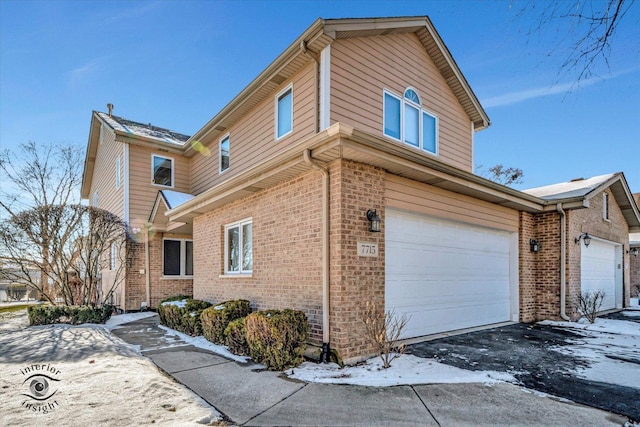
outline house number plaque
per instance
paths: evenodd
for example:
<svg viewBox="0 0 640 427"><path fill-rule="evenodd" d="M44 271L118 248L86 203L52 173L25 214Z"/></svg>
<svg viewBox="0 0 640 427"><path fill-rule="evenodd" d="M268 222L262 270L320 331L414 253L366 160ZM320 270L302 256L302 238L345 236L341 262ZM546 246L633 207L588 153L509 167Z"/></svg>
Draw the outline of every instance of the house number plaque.
<svg viewBox="0 0 640 427"><path fill-rule="evenodd" d="M358 256L367 257L378 257L378 243L358 242L357 245Z"/></svg>

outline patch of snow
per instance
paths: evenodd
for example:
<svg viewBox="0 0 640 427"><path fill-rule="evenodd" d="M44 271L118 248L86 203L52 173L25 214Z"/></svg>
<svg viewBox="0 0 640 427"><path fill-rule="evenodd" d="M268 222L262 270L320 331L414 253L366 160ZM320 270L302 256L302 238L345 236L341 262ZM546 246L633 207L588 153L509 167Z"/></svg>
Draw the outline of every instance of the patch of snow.
<svg viewBox="0 0 640 427"><path fill-rule="evenodd" d="M558 183L550 185L523 190L523 192L547 200L554 200L566 198L579 197L586 195L615 176L615 174L607 174L589 178L566 182Z"/></svg>
<svg viewBox="0 0 640 427"><path fill-rule="evenodd" d="M590 380L636 388L640 388L640 370L638 366L640 362L640 326L634 322L621 320L603 319L597 319L594 324L584 323L544 321L540 323L577 332L582 337L567 340L568 344L551 348L560 353L576 356L588 362L589 366L576 368L577 376Z"/></svg>
<svg viewBox="0 0 640 427"><path fill-rule="evenodd" d="M246 356L239 356L232 353L228 350L228 347L212 343L202 336L193 337L167 327L163 325L159 325L160 328L164 330L170 335L172 335L189 344L199 348L207 350L238 362L245 363L251 359ZM166 346L160 347L157 349L163 348L167 348L184 345L180 343L169 344Z"/></svg>
<svg viewBox="0 0 640 427"><path fill-rule="evenodd" d="M139 312L137 313L129 313L116 315L112 315L110 319L106 322L105 326L110 330L114 329L121 325L139 320L150 317L154 316L156 314L153 312Z"/></svg>
<svg viewBox="0 0 640 427"><path fill-rule="evenodd" d="M631 317L640 317L640 309L635 309L631 310L626 310L622 312L623 317L624 316Z"/></svg>
<svg viewBox="0 0 640 427"><path fill-rule="evenodd" d="M310 362L305 362L299 367L287 370L285 374L292 378L308 382L321 383L347 384L379 387L412 384L459 383L476 383L517 382L513 376L508 373L489 371L470 371L439 363L433 359L421 358L406 354L391 361L391 366L387 369L383 369L382 361L378 358L372 358L362 364L341 368L336 364L318 364Z"/></svg>
<svg viewBox="0 0 640 427"><path fill-rule="evenodd" d="M640 298L636 297L637 298L630 298L630 307L626 308L629 309L636 309L640 310L640 305L639 300Z"/></svg>
<svg viewBox="0 0 640 427"><path fill-rule="evenodd" d="M580 322L567 322L546 320L538 323L543 325L547 325L564 328L579 332L583 331L600 332L611 334L640 336L640 328L637 323L617 320L597 318L593 324L581 320Z"/></svg>
<svg viewBox="0 0 640 427"><path fill-rule="evenodd" d="M170 190L161 190L161 192L166 201L169 206L169 209L172 209L194 198L195 196L191 194Z"/></svg>
<svg viewBox="0 0 640 427"><path fill-rule="evenodd" d="M81 326L61 325L51 325L0 332L0 384L0 401L2 405L2 425L12 425L16 426L50 424L70 426L103 425L194 425L210 424L221 419L221 415L210 405L194 393L174 380L160 372L150 360L140 355L130 346L111 334L104 325L86 324ZM42 363L55 368L56 373L55 394L48 402L54 401L47 414L35 412L24 407L22 403L31 401L22 394L29 392L28 383L25 387L25 374L21 370L34 363ZM21 316L12 316L9 322L13 322Z"/></svg>
<svg viewBox="0 0 640 427"><path fill-rule="evenodd" d="M221 304L216 306L215 305L214 310L222 310L226 307L225 306L224 304Z"/></svg>
<svg viewBox="0 0 640 427"><path fill-rule="evenodd" d="M186 298L182 300L176 301L170 301L164 302L161 304L162 306L169 305L173 305L179 308L183 308L186 306L187 302Z"/></svg>

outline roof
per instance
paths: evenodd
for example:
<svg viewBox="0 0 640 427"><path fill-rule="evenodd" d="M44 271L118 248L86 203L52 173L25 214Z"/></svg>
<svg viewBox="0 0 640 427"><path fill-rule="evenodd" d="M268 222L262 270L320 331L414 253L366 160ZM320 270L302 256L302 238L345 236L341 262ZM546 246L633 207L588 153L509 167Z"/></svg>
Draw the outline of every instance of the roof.
<svg viewBox="0 0 640 427"><path fill-rule="evenodd" d="M585 178L576 179L566 182L560 183L524 190L525 193L536 196L548 201L579 197L583 197L587 195L591 192L597 189L603 184L613 178L616 174L607 174L584 179Z"/></svg>
<svg viewBox="0 0 640 427"><path fill-rule="evenodd" d="M585 179L583 178L522 191L527 194L538 197L548 202L546 209L554 209L554 204L562 203L565 209L589 207L589 200L609 187L625 219L631 233L640 232L640 212L634 197L629 188L623 173L618 171L617 173L601 175Z"/></svg>
<svg viewBox="0 0 640 427"><path fill-rule="evenodd" d="M97 115L114 130L128 134L157 140L182 146L190 137L190 136L178 133L167 129L154 126L150 123L148 124L144 124L116 116L106 114L98 111Z"/></svg>
<svg viewBox="0 0 640 427"><path fill-rule="evenodd" d="M336 19L318 19L306 30L242 91L207 123L190 138L191 145L186 146L186 156L195 156L194 143L198 141L205 144L221 135L241 117L272 94L281 84L292 76L310 61L334 40L339 39L403 33L415 33L469 117L474 124L474 130L480 130L490 125L490 120L435 28L427 16L415 16L411 17Z"/></svg>
<svg viewBox="0 0 640 427"><path fill-rule="evenodd" d="M171 190L160 190L160 194L161 194L169 209L172 209L194 198L194 195L186 193L179 192Z"/></svg>

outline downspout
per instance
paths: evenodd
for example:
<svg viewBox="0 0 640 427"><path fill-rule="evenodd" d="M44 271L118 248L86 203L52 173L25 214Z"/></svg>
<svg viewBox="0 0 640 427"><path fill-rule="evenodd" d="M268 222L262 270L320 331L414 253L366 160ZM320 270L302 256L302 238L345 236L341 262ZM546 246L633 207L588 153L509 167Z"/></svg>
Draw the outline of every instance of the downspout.
<svg viewBox="0 0 640 427"><path fill-rule="evenodd" d="M330 347L329 316L330 304L329 269L330 256L329 251L329 175L328 170L312 160L310 149L304 150L304 161L323 174L322 200L322 295L322 302L323 306L322 315L322 323L323 337L322 350L319 362L324 363L328 362Z"/></svg>
<svg viewBox="0 0 640 427"><path fill-rule="evenodd" d="M304 55L310 58L315 62L314 69L314 83L315 81L314 90L314 125L315 133L319 133L319 83L319 62L317 58L307 50L306 41L302 40L300 43L300 48Z"/></svg>
<svg viewBox="0 0 640 427"><path fill-rule="evenodd" d="M151 307L150 294L150 274L149 269L150 265L149 246L149 229L145 226L145 277L146 299L147 304L146 308L148 311ZM142 311L142 306L141 309Z"/></svg>
<svg viewBox="0 0 640 427"><path fill-rule="evenodd" d="M566 313L566 214L562 207L562 203L558 203L556 207L561 216L561 246L560 277L561 275L560 284L560 314L561 318L567 321L571 321L570 317Z"/></svg>

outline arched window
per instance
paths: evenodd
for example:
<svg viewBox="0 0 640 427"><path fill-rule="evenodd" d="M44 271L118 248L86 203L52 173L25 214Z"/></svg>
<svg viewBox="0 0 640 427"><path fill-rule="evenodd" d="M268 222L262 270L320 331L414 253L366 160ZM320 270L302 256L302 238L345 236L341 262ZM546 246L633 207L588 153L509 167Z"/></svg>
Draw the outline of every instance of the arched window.
<svg viewBox="0 0 640 427"><path fill-rule="evenodd" d="M421 105L420 99L416 91L412 88L407 88L404 93L404 98L409 100L419 105Z"/></svg>
<svg viewBox="0 0 640 427"><path fill-rule="evenodd" d="M420 98L416 90L409 86L404 92L404 96L402 98L388 90L384 90L383 98L384 120L383 133L387 136L437 155L437 144L438 120L435 115L422 108Z"/></svg>

